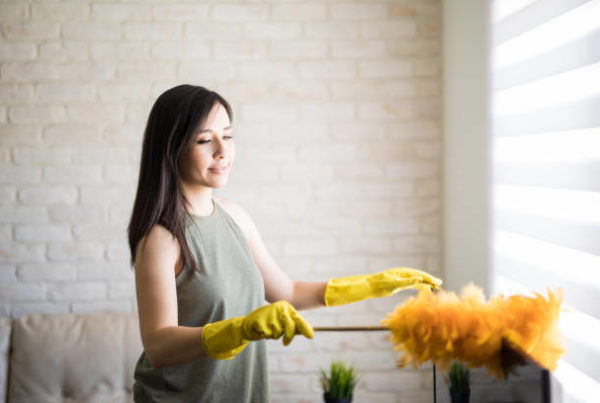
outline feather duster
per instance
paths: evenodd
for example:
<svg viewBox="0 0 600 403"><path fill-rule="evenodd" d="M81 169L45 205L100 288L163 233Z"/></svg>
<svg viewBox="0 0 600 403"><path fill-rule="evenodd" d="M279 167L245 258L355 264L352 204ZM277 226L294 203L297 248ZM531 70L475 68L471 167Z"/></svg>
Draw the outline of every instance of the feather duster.
<svg viewBox="0 0 600 403"><path fill-rule="evenodd" d="M431 360L442 369L446 369L455 358L473 367L483 366L499 379L507 377L517 365L524 364L528 358L546 369L554 370L564 350L557 323L562 299L562 291L552 292L548 289L548 299L537 293L531 296L515 295L506 297L499 295L486 302L483 291L470 283L462 289L460 298L454 292L440 291L436 293L425 290L407 300L384 319L381 323L389 328L394 349L404 353L399 362L399 366L412 364L414 368L427 361Z"/></svg>

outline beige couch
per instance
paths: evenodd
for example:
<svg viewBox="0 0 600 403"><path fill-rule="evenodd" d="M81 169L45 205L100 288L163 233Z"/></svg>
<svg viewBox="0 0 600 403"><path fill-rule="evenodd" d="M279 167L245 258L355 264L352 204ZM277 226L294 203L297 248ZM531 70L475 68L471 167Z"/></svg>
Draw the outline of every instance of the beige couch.
<svg viewBox="0 0 600 403"><path fill-rule="evenodd" d="M0 317L0 402L21 403L44 402L131 402L134 366L142 350L137 314L101 313L97 314L41 314L29 315L14 319Z"/></svg>
<svg viewBox="0 0 600 403"><path fill-rule="evenodd" d="M69 314L44 314L30 315L15 319L0 317L0 403L67 403L113 403L132 402L132 391L134 366L142 351L137 314L102 313L85 315ZM542 401L541 371L534 365L519 368L519 377L513 378L508 382L494 382L483 376L484 370L473 371L472 402L506 401L537 402ZM439 401L448 401L447 389L440 374L438 378Z"/></svg>

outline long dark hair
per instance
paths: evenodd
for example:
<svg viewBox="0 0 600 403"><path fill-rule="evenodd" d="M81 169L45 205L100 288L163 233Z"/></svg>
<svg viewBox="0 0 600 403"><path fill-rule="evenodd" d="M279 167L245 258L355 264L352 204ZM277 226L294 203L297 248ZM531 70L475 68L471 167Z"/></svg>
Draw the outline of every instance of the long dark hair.
<svg viewBox="0 0 600 403"><path fill-rule="evenodd" d="M227 111L231 122L233 118L232 109L226 100L215 92L199 86L180 85L166 91L158 97L150 112L144 134L137 191L128 230L128 238L131 256L131 266L135 265L137 245L143 237L147 236L154 225L158 224L164 226L178 241L184 266L190 266L197 270L197 265L188 246L185 235L185 221L187 212L185 207L188 203L183 194L179 177L178 166L179 159L185 149L193 140L198 131L206 121L208 115L216 103L221 104Z"/></svg>

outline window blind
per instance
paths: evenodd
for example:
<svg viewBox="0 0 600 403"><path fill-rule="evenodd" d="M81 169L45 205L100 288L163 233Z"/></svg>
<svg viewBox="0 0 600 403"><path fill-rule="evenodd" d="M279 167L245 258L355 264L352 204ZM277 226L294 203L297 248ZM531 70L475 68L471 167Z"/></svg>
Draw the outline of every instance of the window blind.
<svg viewBox="0 0 600 403"><path fill-rule="evenodd" d="M600 0L494 0L491 17L492 173L491 193L493 206L492 232L493 264L492 289L495 293L536 292L546 293L546 288L562 287L565 293L560 325L566 344L566 352L553 376L553 402L593 402L600 396Z"/></svg>

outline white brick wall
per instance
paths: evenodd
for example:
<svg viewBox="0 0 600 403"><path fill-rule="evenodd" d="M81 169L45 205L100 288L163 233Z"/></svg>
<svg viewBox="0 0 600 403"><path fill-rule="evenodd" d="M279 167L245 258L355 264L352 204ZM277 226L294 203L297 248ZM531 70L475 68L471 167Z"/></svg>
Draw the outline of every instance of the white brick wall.
<svg viewBox="0 0 600 403"><path fill-rule="evenodd" d="M33 312L61 313L135 309L134 277L128 266L126 228L135 190L142 133L151 104L162 91L184 81L219 90L234 106L239 157L228 188L219 193L240 201L255 219L274 257L293 278L311 280L375 271L395 265L413 265L440 275L441 233L440 33L441 9L440 0L363 1L263 2L98 2L67 0L56 3L11 0L0 3L0 314L16 317ZM317 371L335 356L354 362L361 376L355 402L431 401L431 371L398 370L394 366L395 355L383 334L322 334L311 341L297 339L289 348L270 341L273 401L300 402L320 400ZM385 301L368 301L345 307L305 312L313 325L375 324L403 298L395 297Z"/></svg>

